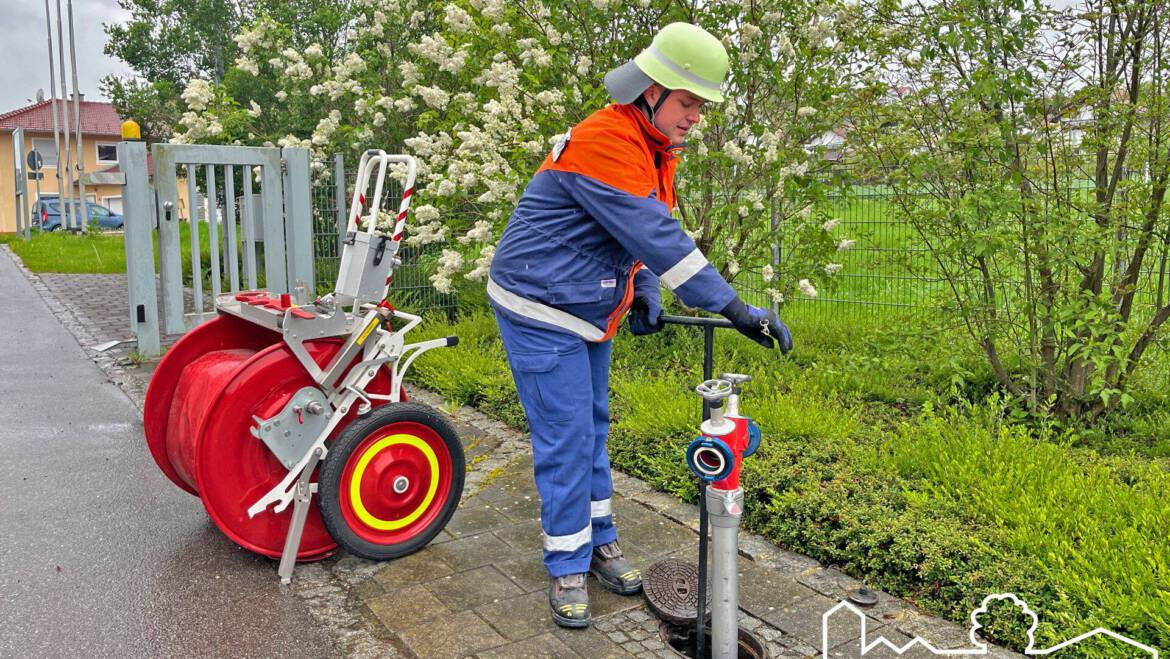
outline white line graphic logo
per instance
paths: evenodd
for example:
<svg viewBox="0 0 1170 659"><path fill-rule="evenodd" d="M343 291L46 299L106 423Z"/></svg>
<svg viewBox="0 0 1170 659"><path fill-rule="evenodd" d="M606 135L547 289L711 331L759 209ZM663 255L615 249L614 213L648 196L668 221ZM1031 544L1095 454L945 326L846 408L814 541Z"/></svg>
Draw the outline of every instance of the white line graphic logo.
<svg viewBox="0 0 1170 659"><path fill-rule="evenodd" d="M917 645L938 656L978 656L988 654L988 645L976 635L982 626L977 619L979 615L987 613L989 603L1006 600L1020 608L1022 613L1030 619L1031 623L1027 632L1028 644L1023 653L1030 656L1041 656L1048 655L1092 637L1102 635L1112 638L1148 653L1151 659L1159 659L1159 650L1105 628L1097 628L1048 648L1036 648L1034 636L1039 622L1037 614L1033 612L1026 602L1012 593L1000 593L987 596L979 607L971 612L969 637L972 647L950 649L934 647L930 642L918 636L900 646L881 636L869 640L867 634L867 619L863 612L849 602L843 601L822 614L822 659L829 659L829 619L839 611L846 610L855 614L861 623L860 649L862 657L879 647L886 647L900 656Z"/></svg>

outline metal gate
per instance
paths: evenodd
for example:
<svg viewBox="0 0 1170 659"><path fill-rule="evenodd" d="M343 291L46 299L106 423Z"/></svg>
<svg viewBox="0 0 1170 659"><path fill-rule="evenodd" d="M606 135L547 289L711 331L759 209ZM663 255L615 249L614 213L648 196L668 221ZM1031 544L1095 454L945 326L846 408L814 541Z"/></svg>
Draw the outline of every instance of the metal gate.
<svg viewBox="0 0 1170 659"><path fill-rule="evenodd" d="M180 335L214 314L214 298L222 293L262 287L274 292L289 292L302 283L311 292L315 290L310 199L309 154L307 149L200 145L156 144L151 146L152 169L148 165L145 143L119 142L118 161L125 176L124 217L131 327L138 343L137 351L147 357L160 355L160 306L162 335ZM204 221L200 221L197 202L200 186L207 201ZM187 208L180 208L179 175L186 180ZM156 290L154 245L157 236L158 285ZM181 211L185 209L188 222L182 223ZM254 174L260 187L257 195Z"/></svg>

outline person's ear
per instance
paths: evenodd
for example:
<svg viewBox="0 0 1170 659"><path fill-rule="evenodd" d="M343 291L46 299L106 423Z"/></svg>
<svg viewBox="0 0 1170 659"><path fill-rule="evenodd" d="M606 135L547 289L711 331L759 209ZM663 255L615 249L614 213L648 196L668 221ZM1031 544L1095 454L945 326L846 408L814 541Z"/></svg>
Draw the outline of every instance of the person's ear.
<svg viewBox="0 0 1170 659"><path fill-rule="evenodd" d="M644 97L648 104L652 107L654 106L662 92L662 88L657 83L653 83L648 87L644 93Z"/></svg>

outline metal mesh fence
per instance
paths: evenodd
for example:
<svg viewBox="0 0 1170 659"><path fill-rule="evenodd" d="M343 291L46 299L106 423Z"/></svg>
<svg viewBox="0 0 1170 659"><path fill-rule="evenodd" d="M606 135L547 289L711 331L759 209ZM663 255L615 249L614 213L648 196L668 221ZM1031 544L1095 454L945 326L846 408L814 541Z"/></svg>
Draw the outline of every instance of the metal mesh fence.
<svg viewBox="0 0 1170 659"><path fill-rule="evenodd" d="M898 319L916 323L956 305L955 294L925 239L900 210L895 192L888 186L857 180L850 167L836 168L831 175L845 182L840 192L817 205L818 215L839 219L836 236L856 241L851 248L834 254L834 260L843 267L834 277L836 286L822 288L815 298L791 295L785 308L785 315L832 322L880 322ZM1143 264L1135 305L1135 314L1148 314L1164 303L1170 241L1156 240ZM1009 314L1017 310L1023 285L1022 267L1006 254L994 265L997 284L997 304ZM772 300L765 294L765 285L758 275L747 273L734 283L750 303L769 306ZM1092 193L1093 182L1086 177L1063 182L1060 194L1087 202ZM1111 260L1126 260L1132 255L1133 245L1123 239ZM924 193L912 203L926 203L945 214L940 202ZM981 281L956 279L960 291ZM778 247L780 262L784 260L785 242L781 235ZM1143 172L1126 172L1130 180L1145 176Z"/></svg>
<svg viewBox="0 0 1170 659"><path fill-rule="evenodd" d="M319 295L331 291L335 285L340 265L341 243L351 194L352 164L345 163L342 156L338 155L332 159L319 165L328 169L329 175L318 178L314 184L312 197L314 261ZM404 244L398 254L403 264L395 269L387 299L396 307L415 313L441 312L453 317L458 302L454 295L440 293L431 285L430 278L441 250L440 246L409 247ZM397 210L397 201L402 195L401 185L387 177L386 205Z"/></svg>
<svg viewBox="0 0 1170 659"><path fill-rule="evenodd" d="M822 287L815 298L791 294L784 315L813 321L863 323L899 321L920 322L954 304L953 294L924 238L918 233L898 207L894 191L886 185L858 179L850 167L838 167L831 174L844 183L839 193L818 204L816 215L840 220L834 235L854 241L853 247L835 254L833 259L842 265L833 287ZM323 164L331 175L318 179L313 188L314 254L319 293L328 292L334 286L340 262L341 235L351 192L348 181L354 173L337 157ZM429 281L443 246L405 247L398 253L403 263L395 271L388 299L396 306L414 312L439 311L454 315L458 302L455 295L438 293ZM1139 314L1164 303L1163 292L1167 271L1168 242L1158 241L1156 252L1146 259L1139 285ZM773 303L759 274L742 272L733 283L747 301L764 307ZM1093 184L1087 179L1071 181L1067 194L1088 196ZM1019 287L1020 279L1009 271L1000 280L1004 290ZM386 198L395 201L401 194L401 187L390 180ZM777 248L781 262L786 257L783 235ZM1005 304L1010 304L1011 295L1000 295ZM1124 248L1117 258L1129 257Z"/></svg>

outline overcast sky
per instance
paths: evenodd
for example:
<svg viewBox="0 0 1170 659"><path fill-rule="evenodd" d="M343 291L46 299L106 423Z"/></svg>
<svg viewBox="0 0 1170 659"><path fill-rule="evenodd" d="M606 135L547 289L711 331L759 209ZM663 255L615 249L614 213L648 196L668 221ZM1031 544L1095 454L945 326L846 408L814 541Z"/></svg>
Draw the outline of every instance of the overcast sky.
<svg viewBox="0 0 1170 659"><path fill-rule="evenodd" d="M0 113L24 106L34 99L38 88L45 89L47 99L49 84L48 51L44 0L0 0L0 25L3 31L0 48ZM102 100L98 87L99 80L108 73L128 74L129 70L121 61L102 54L105 38L102 23L120 22L128 17L115 0L73 0L74 25L79 86L86 100ZM63 34L68 42L67 0L59 0L63 11L62 26ZM49 0L54 17L52 25L54 48L57 49L56 14L57 0ZM60 84L60 71L56 70L58 89ZM66 50L66 67L71 66ZM68 87L72 91L71 73ZM54 59L56 69L60 59Z"/></svg>

